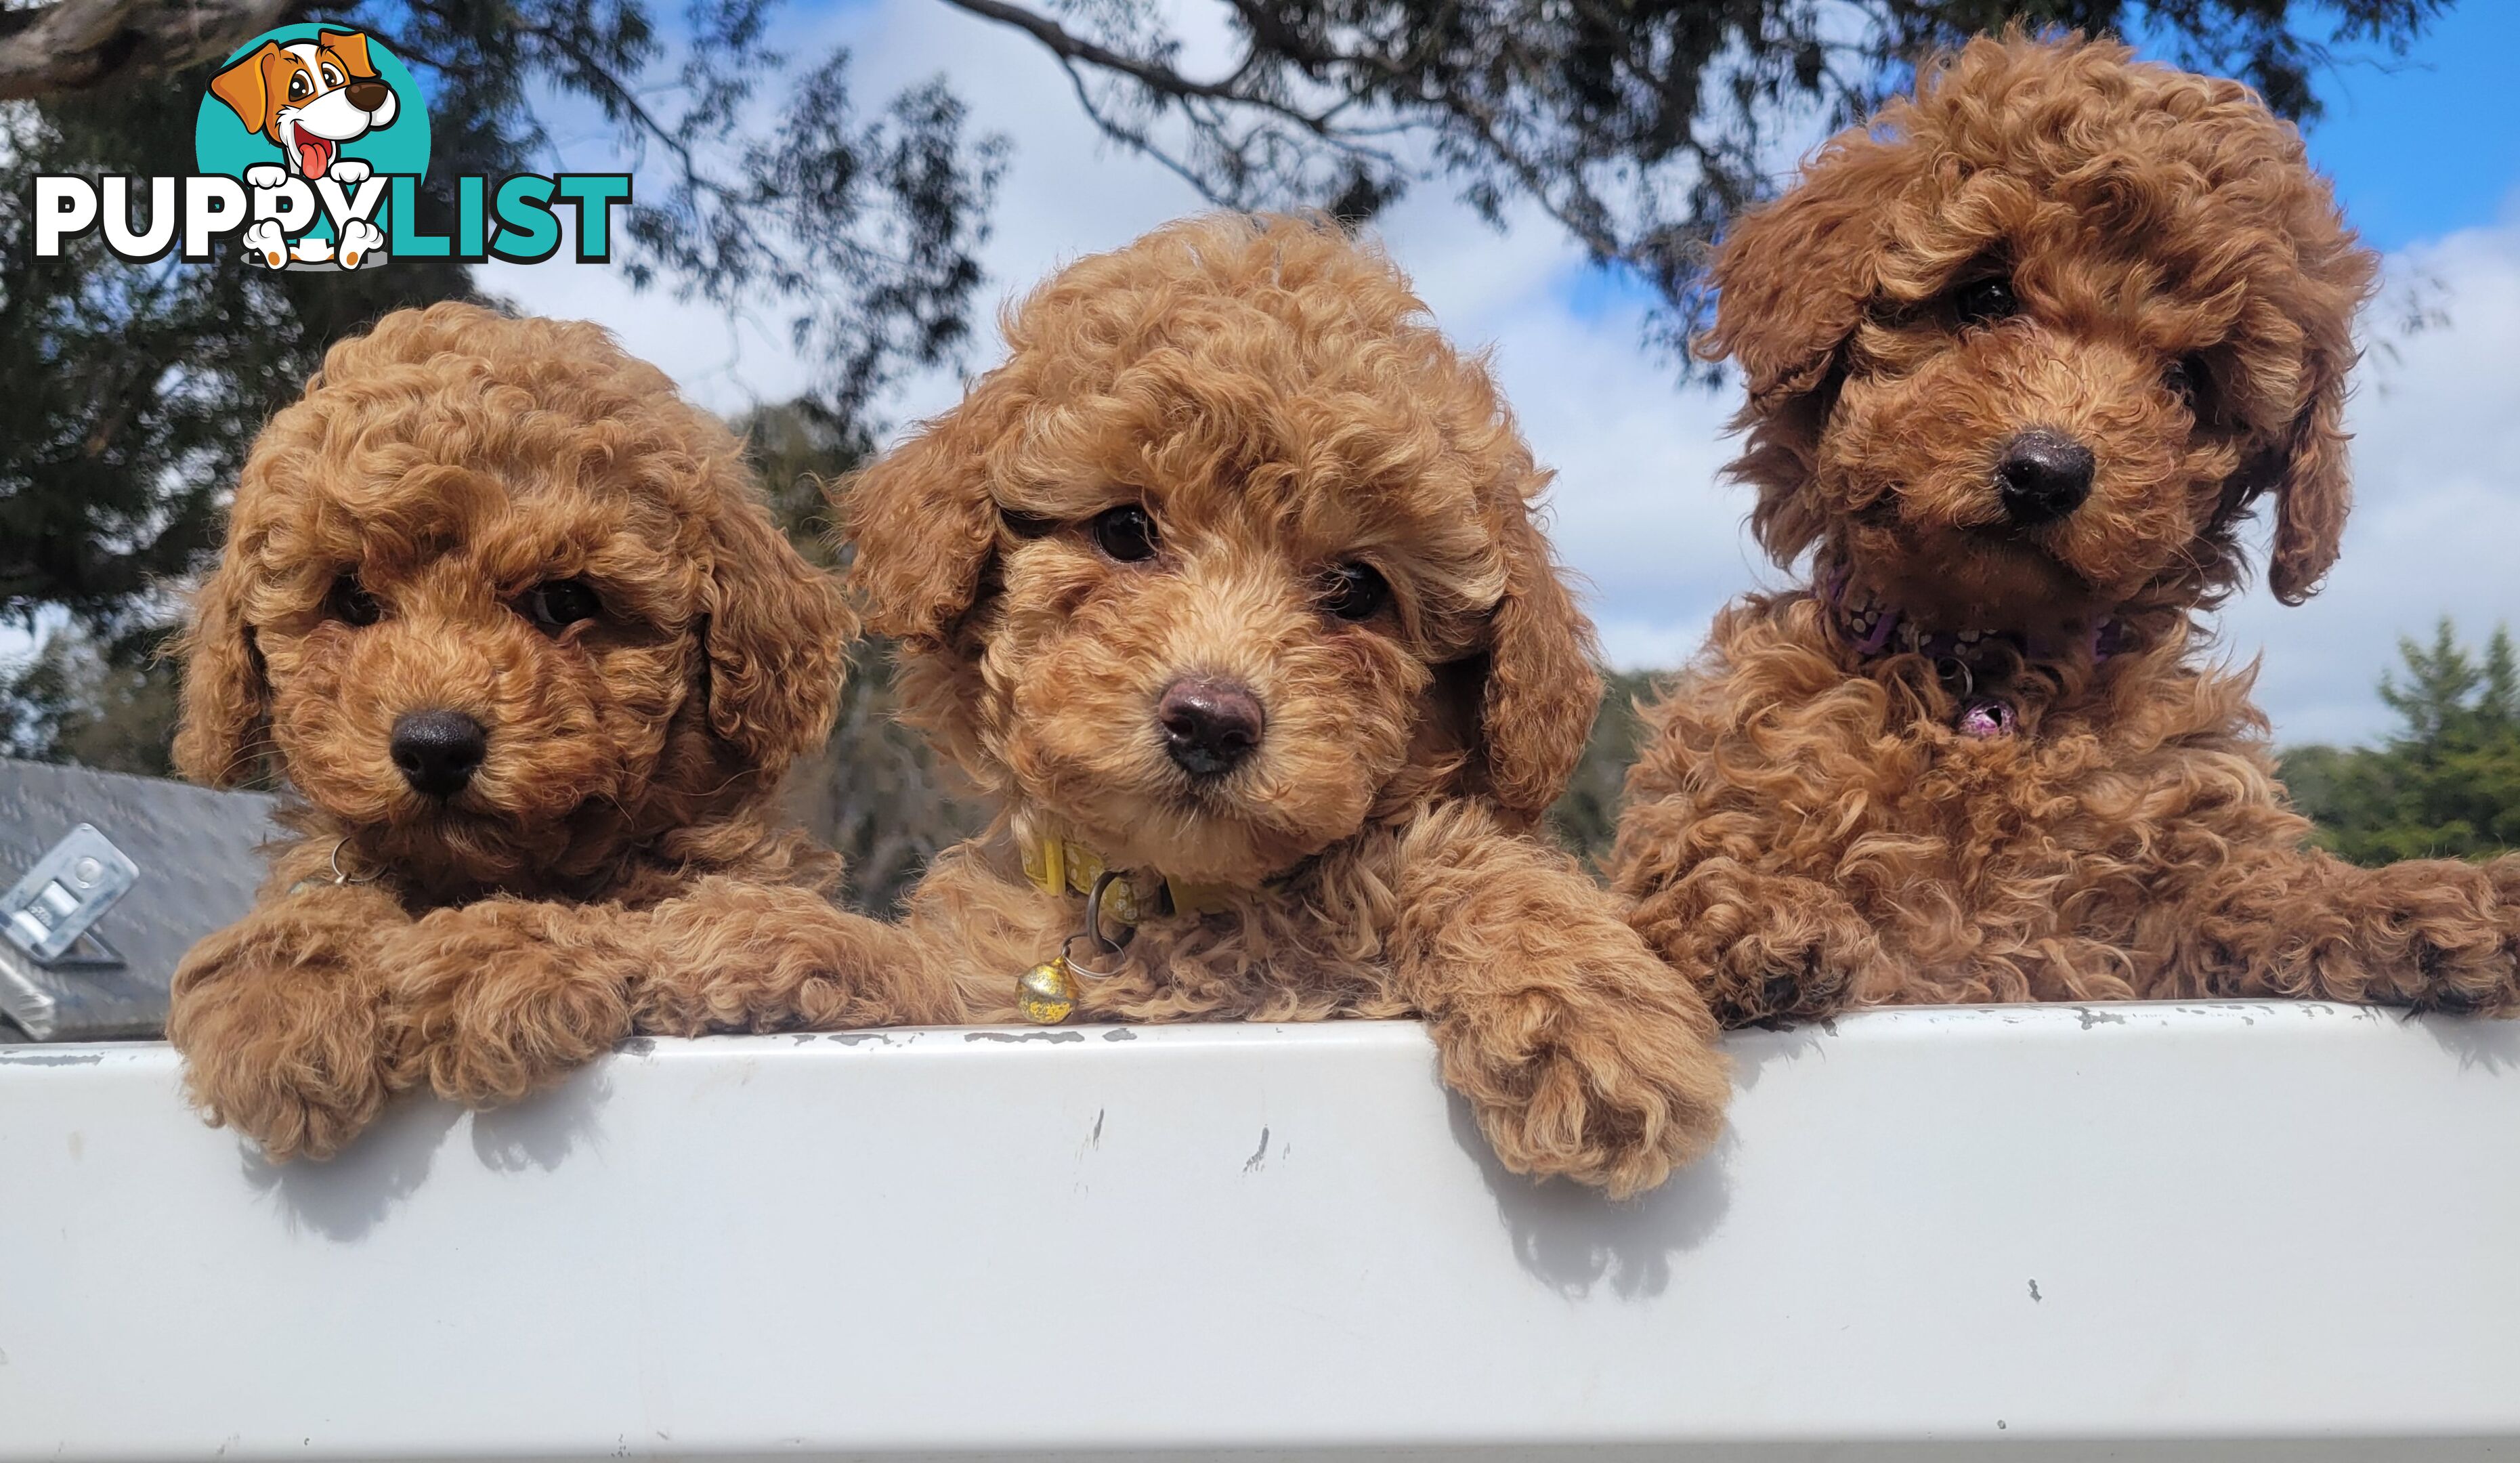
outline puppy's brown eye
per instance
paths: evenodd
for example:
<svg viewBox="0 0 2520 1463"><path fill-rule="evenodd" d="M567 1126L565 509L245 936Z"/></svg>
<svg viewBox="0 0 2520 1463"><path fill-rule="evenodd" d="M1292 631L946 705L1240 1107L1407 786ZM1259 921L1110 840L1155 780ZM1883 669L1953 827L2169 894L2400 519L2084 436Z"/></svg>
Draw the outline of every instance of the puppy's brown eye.
<svg viewBox="0 0 2520 1463"><path fill-rule="evenodd" d="M2018 314L2019 305L2010 281L2002 276L1990 276L1960 287L1953 297L1955 308L1962 322L1970 324L1988 324Z"/></svg>
<svg viewBox="0 0 2520 1463"><path fill-rule="evenodd" d="M290 79L288 90L288 99L293 101L303 100L311 90L304 73L300 72L293 72Z"/></svg>
<svg viewBox="0 0 2520 1463"><path fill-rule="evenodd" d="M2192 355L2171 362L2163 371L2163 386L2192 410L2196 406L2207 380L2203 360Z"/></svg>
<svg viewBox="0 0 2520 1463"><path fill-rule="evenodd" d="M1157 535L1154 522L1141 506L1127 505L1107 510L1091 521L1090 531L1096 545L1109 558L1122 563L1142 562L1153 557L1156 551Z"/></svg>
<svg viewBox="0 0 2520 1463"><path fill-rule="evenodd" d="M1357 622L1370 618L1389 603L1390 591L1386 579L1371 566L1353 562L1334 567L1324 577L1321 604L1326 611L1343 619Z"/></svg>
<svg viewBox="0 0 2520 1463"><path fill-rule="evenodd" d="M548 632L556 632L573 623L592 618L602 613L602 604L594 590L579 578L563 578L542 582L530 589L519 603L520 612L538 627Z"/></svg>
<svg viewBox="0 0 2520 1463"><path fill-rule="evenodd" d="M382 608L378 601L363 588L355 572L344 572L337 577L327 597L326 610L331 617L352 626L374 625L382 617Z"/></svg>

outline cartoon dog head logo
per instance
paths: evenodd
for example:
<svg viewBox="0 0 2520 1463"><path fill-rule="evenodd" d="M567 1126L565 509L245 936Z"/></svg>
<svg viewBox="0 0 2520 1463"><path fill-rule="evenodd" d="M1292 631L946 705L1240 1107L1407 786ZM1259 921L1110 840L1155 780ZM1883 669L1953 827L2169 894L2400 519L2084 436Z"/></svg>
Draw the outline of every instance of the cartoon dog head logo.
<svg viewBox="0 0 2520 1463"><path fill-rule="evenodd" d="M363 32L319 29L311 40L286 42L268 40L213 76L209 89L246 126L279 146L291 173L310 180L329 176L344 143L392 124L401 108L395 92L371 60L369 39Z"/></svg>
<svg viewBox="0 0 2520 1463"><path fill-rule="evenodd" d="M429 128L424 98L410 71L383 42L357 28L304 21L266 32L230 54L211 78L199 106L195 146L202 173L237 178L248 193L248 216L237 232L248 255L275 269L356 269L383 263L396 227L394 199L404 198L429 168Z"/></svg>

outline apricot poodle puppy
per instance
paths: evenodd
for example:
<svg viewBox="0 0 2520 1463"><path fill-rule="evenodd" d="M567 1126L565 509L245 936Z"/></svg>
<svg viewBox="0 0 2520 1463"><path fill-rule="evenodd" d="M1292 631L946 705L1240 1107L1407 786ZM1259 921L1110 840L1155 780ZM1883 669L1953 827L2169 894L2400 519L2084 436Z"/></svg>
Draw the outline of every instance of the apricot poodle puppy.
<svg viewBox="0 0 2520 1463"><path fill-rule="evenodd" d="M898 637L904 712L1004 807L992 833L943 854L909 901L913 936L975 1019L1156 1021L1425 1016L1448 1080L1467 1097L1506 1165L1629 1193L1650 1187L1712 1142L1730 1089L1711 1019L1564 854L1530 835L1578 759L1598 697L1589 636L1532 516L1545 481L1482 365L1455 355L1391 263L1316 220L1213 216L1177 224L1055 276L1009 318L1010 359L843 494L857 585L881 632Z"/></svg>
<svg viewBox="0 0 2520 1463"><path fill-rule="evenodd" d="M473 1106L518 1098L636 1030L681 1033L772 1023L851 1024L863 1009L942 1019L952 1007L876 983L913 966L886 953L887 928L832 907L837 858L772 821L771 795L785 766L827 735L853 622L835 584L801 561L754 498L736 439L596 329L446 304L396 314L332 350L303 398L275 417L245 464L222 558L195 604L176 761L194 779L228 786L270 766L297 798L269 887L247 919L198 944L176 973L170 1026L195 1102L279 1158L330 1156L371 1120L390 1091L424 1082Z"/></svg>
<svg viewBox="0 0 2520 1463"><path fill-rule="evenodd" d="M2520 994L2520 860L2357 868L2314 849L2276 782L2248 671L2207 663L2209 611L2245 575L2238 535L2254 502L2272 500L2272 589L2286 604L2308 598L2336 558L2349 501L2343 408L2356 312L2375 275L2294 132L2241 85L2135 62L2123 45L2012 37L1974 41L1873 120L1829 142L1789 194L1739 220L1714 261L1720 310L1702 353L1734 360L1747 381L1746 448L1731 472L1757 488L1753 526L1781 566L1811 555L1808 587L1745 599L1721 614L1704 656L1650 709L1613 865L1636 928L1703 989L1728 1024L1823 1016L1850 1003L2280 995L2504 1013Z"/></svg>

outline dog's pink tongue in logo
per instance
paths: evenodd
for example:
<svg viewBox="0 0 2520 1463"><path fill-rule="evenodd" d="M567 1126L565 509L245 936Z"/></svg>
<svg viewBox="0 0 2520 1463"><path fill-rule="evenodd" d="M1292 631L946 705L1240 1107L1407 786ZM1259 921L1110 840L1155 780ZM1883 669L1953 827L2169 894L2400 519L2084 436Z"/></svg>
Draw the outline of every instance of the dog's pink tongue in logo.
<svg viewBox="0 0 2520 1463"><path fill-rule="evenodd" d="M292 145L297 154L301 172L310 179L325 177L338 149L334 140L317 136L302 128L292 127Z"/></svg>

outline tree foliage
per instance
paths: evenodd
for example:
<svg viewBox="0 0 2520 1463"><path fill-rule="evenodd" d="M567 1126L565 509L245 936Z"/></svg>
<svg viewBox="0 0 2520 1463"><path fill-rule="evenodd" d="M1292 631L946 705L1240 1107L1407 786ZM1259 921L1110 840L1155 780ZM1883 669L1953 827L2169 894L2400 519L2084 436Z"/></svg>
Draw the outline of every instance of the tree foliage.
<svg viewBox="0 0 2520 1463"><path fill-rule="evenodd" d="M1810 124L1845 125L1873 109L1927 54L2010 23L2149 36L2188 66L2249 80L2280 114L2306 119L2318 114L2316 80L2345 47L2401 56L2445 0L1227 0L1187 8L1157 0L945 0L1031 37L1069 72L1080 100L1107 136L1169 166L1215 203L1237 206L1313 204L1358 218L1375 213L1415 184L1441 179L1489 222L1502 226L1518 205L1537 206L1598 262L1630 270L1658 299L1658 333L1677 342L1708 319L1702 253L1734 211L1766 191ZM1223 30L1228 59L1203 70L1185 64L1192 39Z"/></svg>
<svg viewBox="0 0 2520 1463"><path fill-rule="evenodd" d="M2383 678L2378 693L2402 720L2400 731L2379 748L2348 749L2310 745L2287 754L2281 768L2296 804L2318 824L2320 841L2353 861L2373 864L2417 857L2482 857L2520 847L2520 668L2508 629L2498 628L2479 657L2457 641L2452 623L2445 617L2428 647L2402 638L2403 681L2394 673Z"/></svg>
<svg viewBox="0 0 2520 1463"><path fill-rule="evenodd" d="M0 664L0 754L153 776L171 776L170 743L176 712L177 678L166 663L127 654L118 655L74 621L50 634L37 652L13 664Z"/></svg>
<svg viewBox="0 0 2520 1463"><path fill-rule="evenodd" d="M1592 865L1598 866L1610 851L1624 796L1625 778L1640 750L1641 722L1637 706L1654 693L1658 673L1607 671L1603 674L1604 693L1586 747L1565 792L1551 810L1548 822L1558 841Z"/></svg>
<svg viewBox="0 0 2520 1463"><path fill-rule="evenodd" d="M987 813L980 803L958 793L958 775L940 762L922 737L897 723L889 643L873 637L855 646L832 735L824 748L793 770L784 791L788 809L809 832L844 855L849 901L872 914L890 913L938 851L986 826ZM807 558L834 571L845 566L824 493L827 485L866 461L872 449L864 436L805 404L756 410L740 422L775 516Z"/></svg>

